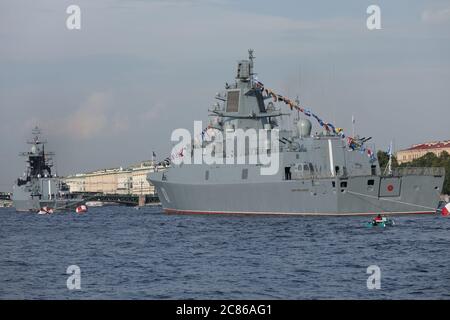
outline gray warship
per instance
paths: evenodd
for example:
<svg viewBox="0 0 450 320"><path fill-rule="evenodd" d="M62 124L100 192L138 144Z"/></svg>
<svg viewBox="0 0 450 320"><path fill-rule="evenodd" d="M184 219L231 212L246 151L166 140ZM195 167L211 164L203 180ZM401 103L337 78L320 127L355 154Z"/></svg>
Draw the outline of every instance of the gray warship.
<svg viewBox="0 0 450 320"><path fill-rule="evenodd" d="M279 148L270 152L279 152L279 166L278 173L271 175L261 175L261 164L204 164L172 163L166 171L149 173L148 179L155 187L165 212L184 214L253 214L276 215L371 215L378 213L389 215L414 214L431 214L436 212L445 172L443 168L400 168L382 172L375 156L368 157L366 152L360 152L361 147L369 138L346 137L337 130L323 130L311 135L312 123L307 118L298 116L290 130L280 128L279 117L284 115L269 98L273 97L256 78L253 69L254 61L253 52L249 51L249 60L239 60L235 84L226 84L224 92L215 96L219 101L209 115L212 119L209 127L225 132L249 128L270 130L279 129ZM204 150L210 143L223 143L219 141L203 142L198 146L193 143L185 153L193 153L196 147ZM251 152L246 147L245 156Z"/></svg>
<svg viewBox="0 0 450 320"><path fill-rule="evenodd" d="M47 208L53 211L62 211L72 209L81 203L83 200L72 198L70 195L68 186L56 175L52 173L52 157L55 153L45 151L45 147L46 141L41 139L41 130L37 127L32 130L33 138L26 142L31 145L30 151L19 154L27 158L27 168L22 177L18 178L13 187L12 199L14 208L18 211L37 212L43 208Z"/></svg>

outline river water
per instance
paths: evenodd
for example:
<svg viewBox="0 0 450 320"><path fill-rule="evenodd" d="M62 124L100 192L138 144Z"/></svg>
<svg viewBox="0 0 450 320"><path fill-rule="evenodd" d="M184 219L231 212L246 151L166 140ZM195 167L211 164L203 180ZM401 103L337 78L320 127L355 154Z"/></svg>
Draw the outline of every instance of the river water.
<svg viewBox="0 0 450 320"><path fill-rule="evenodd" d="M141 208L121 207L90 208L87 214L63 213L44 216L29 213L17 213L12 209L0 209L0 298L39 299L352 299L450 299L450 219L436 215L395 217L396 226L384 228L368 228L364 225L371 218L357 217L309 217L165 215L159 206ZM71 265L79 266L81 290L69 290L67 286L67 268ZM380 289L369 290L367 286L367 268L373 264L380 268Z"/></svg>

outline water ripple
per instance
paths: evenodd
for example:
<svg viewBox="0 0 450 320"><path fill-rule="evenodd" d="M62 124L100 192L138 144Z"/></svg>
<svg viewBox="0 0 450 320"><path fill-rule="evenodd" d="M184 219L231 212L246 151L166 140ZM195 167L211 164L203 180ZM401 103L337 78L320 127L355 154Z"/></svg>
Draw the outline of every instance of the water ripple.
<svg viewBox="0 0 450 320"><path fill-rule="evenodd" d="M446 299L450 298L450 252L448 248L450 237L450 220L437 216L396 218L397 225L392 228L380 229L363 227L368 218L310 217L182 216L162 214L160 207L150 207L139 210L124 207L92 208L84 217L70 213L46 216L18 213L10 209L0 209L0 298L37 299L302 299L424 299L429 298ZM71 291L66 288L67 266L77 264L81 269L81 291ZM381 268L381 290L368 290L366 268L374 264Z"/></svg>

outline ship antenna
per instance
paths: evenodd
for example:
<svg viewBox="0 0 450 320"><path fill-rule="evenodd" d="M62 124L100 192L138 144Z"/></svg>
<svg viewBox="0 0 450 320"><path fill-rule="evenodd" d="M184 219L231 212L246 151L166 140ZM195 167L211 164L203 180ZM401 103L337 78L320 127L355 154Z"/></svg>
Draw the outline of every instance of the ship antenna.
<svg viewBox="0 0 450 320"><path fill-rule="evenodd" d="M36 135L40 135L41 133L41 131L39 127L37 126L35 126L32 130L32 134Z"/></svg>
<svg viewBox="0 0 450 320"><path fill-rule="evenodd" d="M387 152L389 157L388 163L385 169L384 175L385 174L386 176L386 172L390 177L392 174L392 163L393 149L393 145L392 141L391 141Z"/></svg>
<svg viewBox="0 0 450 320"><path fill-rule="evenodd" d="M254 50L252 49L250 49L248 50L250 63L251 67L253 67L253 60L255 59L254 54L253 56ZM251 71L253 71L252 69Z"/></svg>
<svg viewBox="0 0 450 320"><path fill-rule="evenodd" d="M253 72L254 62L255 56L253 55L254 51L253 49L249 49L248 51L249 55L249 59L250 63L249 68L250 68L249 72L252 85L254 80L254 75L257 75Z"/></svg>
<svg viewBox="0 0 450 320"><path fill-rule="evenodd" d="M300 104L299 97L297 94L295 101L296 105L299 106ZM297 110L297 121L299 121L300 117L300 112L298 108Z"/></svg>

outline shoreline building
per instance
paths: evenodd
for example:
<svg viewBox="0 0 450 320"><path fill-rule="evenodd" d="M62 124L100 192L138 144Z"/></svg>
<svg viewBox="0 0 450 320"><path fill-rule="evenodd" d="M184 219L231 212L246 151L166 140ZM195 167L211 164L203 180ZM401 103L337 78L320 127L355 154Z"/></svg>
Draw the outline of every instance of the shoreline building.
<svg viewBox="0 0 450 320"><path fill-rule="evenodd" d="M144 161L126 168L114 168L99 170L93 172L81 173L67 176L64 180L69 187L70 193L93 193L110 194L133 195L155 195L155 189L153 185L149 183L146 177L149 172L154 172L156 170L161 171L165 169L164 165L155 167L152 161Z"/></svg>
<svg viewBox="0 0 450 320"><path fill-rule="evenodd" d="M414 144L409 148L396 152L396 158L398 163L400 164L405 162L409 162L419 158L430 152L434 153L436 156L440 156L442 152L446 151L446 152L450 154L450 140L444 140L446 141L426 142L428 143Z"/></svg>
<svg viewBox="0 0 450 320"><path fill-rule="evenodd" d="M155 189L153 185L147 180L147 176L149 172L154 172L154 166L151 161L145 161L130 167L132 174L131 172L132 189L131 187L132 194L137 195L145 195L150 194L155 195Z"/></svg>
<svg viewBox="0 0 450 320"><path fill-rule="evenodd" d="M120 170L116 173L117 179L117 185L116 194L127 195L133 194L132 193L132 185L131 170L127 169L123 170L125 169L120 168Z"/></svg>

